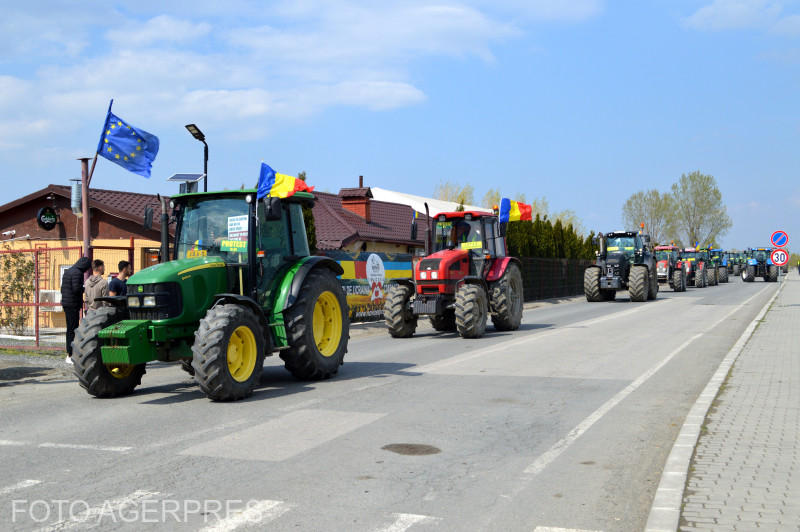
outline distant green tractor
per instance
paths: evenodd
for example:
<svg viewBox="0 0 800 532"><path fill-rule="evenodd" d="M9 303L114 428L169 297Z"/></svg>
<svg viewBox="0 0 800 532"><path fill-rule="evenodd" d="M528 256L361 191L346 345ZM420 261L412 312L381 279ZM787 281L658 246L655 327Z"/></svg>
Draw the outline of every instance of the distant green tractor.
<svg viewBox="0 0 800 532"><path fill-rule="evenodd" d="M130 394L141 381L147 361L179 362L195 379L204 393L211 399L221 401L241 399L250 395L260 379L264 358L278 352L290 372L299 379L324 379L336 374L346 352L350 334L346 299L336 276L344 273L338 263L326 257L310 256L302 208L313 204L313 194L299 191L285 200L272 197L256 200L256 190L178 194L169 202L176 225L173 259L137 272L128 280L127 296L103 298L108 305L89 312L76 332L73 348L74 369L81 385L94 397L112 397ZM162 229L162 252L165 256L167 232ZM162 228L168 224L167 216L162 216Z"/></svg>

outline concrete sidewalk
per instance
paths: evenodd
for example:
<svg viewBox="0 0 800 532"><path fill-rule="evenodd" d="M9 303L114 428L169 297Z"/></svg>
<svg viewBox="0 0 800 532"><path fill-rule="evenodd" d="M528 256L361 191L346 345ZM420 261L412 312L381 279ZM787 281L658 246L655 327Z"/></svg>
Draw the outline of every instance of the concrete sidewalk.
<svg viewBox="0 0 800 532"><path fill-rule="evenodd" d="M736 360L711 407L703 425L691 463L683 499L679 530L800 530L800 276L792 271L774 302Z"/></svg>

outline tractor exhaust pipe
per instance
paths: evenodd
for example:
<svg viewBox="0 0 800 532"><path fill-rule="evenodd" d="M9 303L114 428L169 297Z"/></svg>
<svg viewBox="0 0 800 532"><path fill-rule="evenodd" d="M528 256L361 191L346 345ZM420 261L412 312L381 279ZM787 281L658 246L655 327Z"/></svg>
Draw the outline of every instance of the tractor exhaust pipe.
<svg viewBox="0 0 800 532"><path fill-rule="evenodd" d="M167 210L167 202L165 198L158 195L161 205L161 219L160 223L161 227L161 263L170 261L169 252L169 214Z"/></svg>
<svg viewBox="0 0 800 532"><path fill-rule="evenodd" d="M599 242L600 255L601 257L605 257L607 252L606 247L606 242L603 234L601 233L598 238Z"/></svg>
<svg viewBox="0 0 800 532"><path fill-rule="evenodd" d="M432 230L431 225L431 220L429 212L429 207L426 201L424 204L425 208L426 222L425 247L425 255L426 257L430 255L431 243Z"/></svg>

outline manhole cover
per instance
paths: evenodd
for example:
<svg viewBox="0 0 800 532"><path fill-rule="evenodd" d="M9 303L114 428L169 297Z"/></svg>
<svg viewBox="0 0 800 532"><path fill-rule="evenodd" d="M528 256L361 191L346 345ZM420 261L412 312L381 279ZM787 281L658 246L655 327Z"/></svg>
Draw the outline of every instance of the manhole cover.
<svg viewBox="0 0 800 532"><path fill-rule="evenodd" d="M413 455L415 456L436 454L442 451L438 448L430 445L405 443L398 443L394 444L389 444L382 447L381 449L403 455Z"/></svg>

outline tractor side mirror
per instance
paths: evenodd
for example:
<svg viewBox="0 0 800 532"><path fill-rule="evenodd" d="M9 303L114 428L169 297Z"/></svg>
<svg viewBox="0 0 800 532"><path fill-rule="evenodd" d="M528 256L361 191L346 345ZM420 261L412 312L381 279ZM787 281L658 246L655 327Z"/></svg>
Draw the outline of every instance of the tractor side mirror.
<svg viewBox="0 0 800 532"><path fill-rule="evenodd" d="M144 212L144 224L143 222L144 229L148 230L152 229L153 223L154 210L152 206L146 206Z"/></svg>
<svg viewBox="0 0 800 532"><path fill-rule="evenodd" d="M282 219L281 206L281 202L280 198L274 197L267 197L264 199L265 205L265 215L267 221L279 221Z"/></svg>

